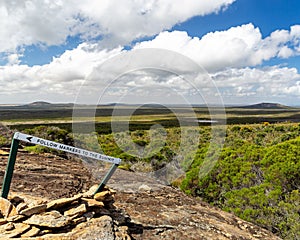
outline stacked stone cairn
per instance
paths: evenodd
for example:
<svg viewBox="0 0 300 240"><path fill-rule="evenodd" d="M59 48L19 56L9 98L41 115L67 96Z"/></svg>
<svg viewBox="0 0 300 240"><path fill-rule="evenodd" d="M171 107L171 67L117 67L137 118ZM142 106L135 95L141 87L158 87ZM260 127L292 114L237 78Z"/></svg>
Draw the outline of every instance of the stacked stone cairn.
<svg viewBox="0 0 300 240"><path fill-rule="evenodd" d="M0 198L0 239L8 239L12 238L31 239L103 239L107 240L114 239L131 239L128 233L128 227L125 225L129 218L122 211L115 208L113 204L115 191L106 187L102 192L93 195L98 186L92 186L89 191L74 196L69 198L63 198L50 201L38 200L33 200L29 198L15 195L10 195L8 199Z"/></svg>

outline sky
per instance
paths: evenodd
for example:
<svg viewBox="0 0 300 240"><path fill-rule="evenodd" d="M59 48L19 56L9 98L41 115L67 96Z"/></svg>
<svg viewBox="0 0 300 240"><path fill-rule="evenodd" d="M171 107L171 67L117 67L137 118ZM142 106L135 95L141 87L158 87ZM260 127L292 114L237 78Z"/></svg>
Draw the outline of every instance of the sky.
<svg viewBox="0 0 300 240"><path fill-rule="evenodd" d="M117 102L140 103L215 103L221 101L225 104L243 105L264 102L273 102L300 107L300 0L150 0L88 0L84 1L74 0L0 0L0 85L2 90L0 94L0 104L20 104L41 101L56 103L104 103Z"/></svg>

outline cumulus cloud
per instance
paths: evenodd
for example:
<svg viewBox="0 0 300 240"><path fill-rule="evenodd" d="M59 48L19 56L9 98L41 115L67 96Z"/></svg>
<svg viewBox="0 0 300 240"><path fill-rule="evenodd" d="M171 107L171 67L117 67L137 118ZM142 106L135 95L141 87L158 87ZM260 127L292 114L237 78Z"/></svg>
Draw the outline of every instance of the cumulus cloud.
<svg viewBox="0 0 300 240"><path fill-rule="evenodd" d="M53 1L0 1L0 53L4 51L8 65L0 67L0 87L7 90L1 92L7 102L16 102L9 97L16 93L24 98L20 101L31 102L33 97L39 100L45 95L49 101L73 101L82 83L88 80L94 68L113 56L126 51L118 45L127 44L136 39L160 33L152 40L140 42L133 46L133 50L144 48L160 48L172 50L187 56L204 67L215 81L223 96L228 98L228 103L238 98L264 96L275 97L293 96L299 99L300 93L300 81L297 69L277 66L262 69L261 64L273 58L287 58L300 54L300 25L291 26L290 30L276 30L268 36L263 38L259 28L250 23L240 26L233 27L227 30L208 33L201 38L191 37L185 31L160 32L197 15L201 16L214 12L218 12L230 5L235 0L209 0L201 1L157 0L122 1L110 0L99 1L93 0L81 1L77 0ZM123 78L123 87L118 89L109 89L111 97L124 96L130 91L132 96L145 96L145 87L155 99L154 88L157 93L161 89L173 89L184 94L192 94L189 87L180 76L158 72L138 72L132 73ZM102 38L97 44L87 41L55 58L48 64L40 66L32 66L20 65L20 58L23 53L23 46L37 44L43 46L64 44L68 36L73 36L78 34L87 40L98 37ZM106 83L95 77L91 83L90 93L104 87ZM146 65L158 60L149 56L142 60ZM204 91L206 86L196 83ZM160 96L167 96L163 90Z"/></svg>
<svg viewBox="0 0 300 240"><path fill-rule="evenodd" d="M298 45L300 38L300 25L292 26L290 31L284 30L276 30L269 36L263 39L260 30L251 23L240 26L234 27L227 30L208 33L201 38L196 37L192 38L185 31L162 32L153 40L138 43L135 48L161 48L168 49L179 52L188 56L201 65L210 72L212 72L231 67L240 68L247 66L256 66L261 64L265 61L269 60L274 57L287 58L294 55L299 54L299 49Z"/></svg>
<svg viewBox="0 0 300 240"><path fill-rule="evenodd" d="M0 93L6 101L16 102L16 99L11 99L9 95L18 94L18 98L28 102L32 101L32 98L40 99L46 96L50 100L56 102L60 100L63 101L67 101L66 99L74 100L81 85L85 79L92 71L94 67L100 64L109 58L118 54L122 51L122 48L116 48L112 50L100 50L93 44L83 43L73 50L67 51L59 57L53 59L51 63L43 65L30 66L13 64L13 65L0 66L0 87L5 90Z"/></svg>
<svg viewBox="0 0 300 240"><path fill-rule="evenodd" d="M94 103L105 89L105 102L115 102L121 100L133 103L136 99L155 102L155 98L159 102L174 100L181 101L185 99L191 102L196 102L193 93L196 87L206 96L210 95L211 87L204 82L199 83L186 81L184 71L178 75L161 69L138 69L132 72L126 72L118 77L117 81L106 89L109 83L103 81L105 77L99 66L107 60L126 52L120 48L109 50L99 50L96 44L83 43L73 50L67 51L61 56L53 59L52 63L40 66L10 65L0 67L0 85L3 90L0 95L8 102L17 102L9 96L17 96L23 102L29 102L42 99L47 95L47 101L59 102L74 101L83 83L87 86L83 91L87 98L82 99L87 103L92 99L90 103ZM225 101L231 103L240 102L257 102L263 99L267 101L280 101L284 103L290 98L294 102L300 97L300 76L297 69L279 66L255 68L251 67L239 68L228 68L213 72L209 74L215 83ZM153 64L148 57L143 64L140 60L144 58L138 58L140 66ZM208 100L213 102L214 95ZM123 60L120 56L120 60L125 65Z"/></svg>
<svg viewBox="0 0 300 240"><path fill-rule="evenodd" d="M46 45L56 45L64 43L67 36L72 34L72 26L78 24L78 20L73 17L73 10L66 5L72 6L70 1L38 1L40 0L24 1L20 0L12 1L5 0L0 2L0 52L10 51L14 51L25 45L39 44Z"/></svg>
<svg viewBox="0 0 300 240"><path fill-rule="evenodd" d="M126 0L122 1L112 0L101 1L93 0L89 0L88 3L80 1L78 4L80 10L83 16L98 24L102 33L106 34L110 37L104 39L109 41L111 43L125 44L135 39L153 35L170 28L176 24L185 21L194 16L202 16L219 11L224 8L233 3L236 0L204 0L200 1L190 0L185 1L175 0L142 0L136 1Z"/></svg>
<svg viewBox="0 0 300 240"><path fill-rule="evenodd" d="M90 0L83 1L77 0L32 0L28 1L18 0L14 1L4 0L0 2L0 52L12 52L23 46L36 44L49 46L63 44L66 40L68 36L73 36L78 34L85 38L92 38L99 37L103 38L106 45L116 46L130 43L133 40L142 37L151 36L171 27L176 24L198 15L202 16L208 14L219 11L234 2L236 0L188 0L184 2L177 0L125 0L121 1L113 0L102 0L104 1Z"/></svg>
<svg viewBox="0 0 300 240"><path fill-rule="evenodd" d="M12 53L13 54L9 54L5 57L7 58L7 63L8 61L7 65L15 65L21 63L21 60L18 58L22 57L22 54Z"/></svg>
<svg viewBox="0 0 300 240"><path fill-rule="evenodd" d="M224 99L232 103L239 101L249 102L251 98L254 103L262 100L269 101L289 102L293 98L293 102L300 97L300 75L296 69L292 68L277 66L271 66L273 67L255 68L233 68L217 72L218 73L211 74L212 79L213 79L221 92Z"/></svg>

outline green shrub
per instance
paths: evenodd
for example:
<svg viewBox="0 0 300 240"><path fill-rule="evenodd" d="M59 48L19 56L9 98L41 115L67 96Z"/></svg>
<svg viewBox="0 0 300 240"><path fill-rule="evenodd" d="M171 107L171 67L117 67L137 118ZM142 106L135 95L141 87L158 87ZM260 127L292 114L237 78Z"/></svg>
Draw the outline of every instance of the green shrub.
<svg viewBox="0 0 300 240"><path fill-rule="evenodd" d="M299 222L300 206L300 197L299 193L300 185L300 142L298 126L286 124L278 126L270 124L266 126L260 125L255 125L250 128L247 126L241 127L240 132L237 128L232 128L228 130L225 145L217 162L211 172L201 179L198 175L205 158L205 153L208 147L199 149L193 164L187 172L185 179L182 180L180 187L188 194L199 196L206 201L227 211L232 212L245 220L250 221L268 229L279 235L285 239L296 239L300 238L300 226ZM260 144L257 144L257 139L260 139Z"/></svg>

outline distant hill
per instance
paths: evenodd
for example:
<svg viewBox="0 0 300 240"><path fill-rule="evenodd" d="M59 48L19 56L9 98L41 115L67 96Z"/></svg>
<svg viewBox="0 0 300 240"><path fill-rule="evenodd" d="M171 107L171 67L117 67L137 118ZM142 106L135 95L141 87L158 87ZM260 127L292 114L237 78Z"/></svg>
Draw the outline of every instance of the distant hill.
<svg viewBox="0 0 300 240"><path fill-rule="evenodd" d="M280 104L276 103L259 103L257 104L250 105L235 107L237 108L254 109L288 109L291 107Z"/></svg>
<svg viewBox="0 0 300 240"><path fill-rule="evenodd" d="M51 103L43 101L38 101L30 103L27 105L32 106L47 106L51 105Z"/></svg>
<svg viewBox="0 0 300 240"><path fill-rule="evenodd" d="M28 104L16 106L17 109L24 109L22 108L28 109L32 109L30 108L37 109L48 109L65 108L71 108L75 105L72 103L51 103L44 101L36 101Z"/></svg>

